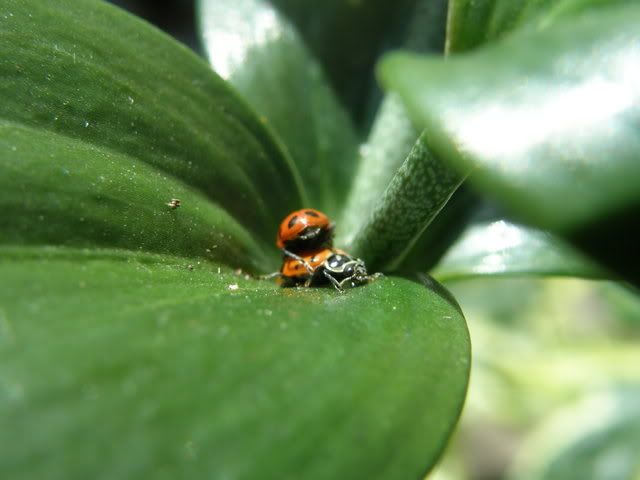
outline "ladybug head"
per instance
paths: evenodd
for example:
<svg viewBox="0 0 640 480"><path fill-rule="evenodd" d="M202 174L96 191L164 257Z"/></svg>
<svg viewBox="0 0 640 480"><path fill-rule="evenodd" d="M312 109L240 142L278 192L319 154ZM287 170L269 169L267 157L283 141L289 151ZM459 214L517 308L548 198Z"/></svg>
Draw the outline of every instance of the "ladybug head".
<svg viewBox="0 0 640 480"><path fill-rule="evenodd" d="M280 248L310 249L323 245L330 244L333 231L333 224L325 214L317 210L311 209L302 209L290 213L281 223L278 234L276 244Z"/></svg>

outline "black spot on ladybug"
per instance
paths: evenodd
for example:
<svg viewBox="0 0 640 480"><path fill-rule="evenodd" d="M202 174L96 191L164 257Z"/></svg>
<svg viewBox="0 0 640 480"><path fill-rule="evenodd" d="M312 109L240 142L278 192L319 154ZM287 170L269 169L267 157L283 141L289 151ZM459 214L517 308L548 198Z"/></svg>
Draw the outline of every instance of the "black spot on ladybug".
<svg viewBox="0 0 640 480"><path fill-rule="evenodd" d="M304 212L306 213L305 214L310 216L318 218L319 216L316 212L309 210Z"/></svg>
<svg viewBox="0 0 640 480"><path fill-rule="evenodd" d="M289 229L290 228L294 226L298 219L298 216L296 215L289 220L288 225Z"/></svg>

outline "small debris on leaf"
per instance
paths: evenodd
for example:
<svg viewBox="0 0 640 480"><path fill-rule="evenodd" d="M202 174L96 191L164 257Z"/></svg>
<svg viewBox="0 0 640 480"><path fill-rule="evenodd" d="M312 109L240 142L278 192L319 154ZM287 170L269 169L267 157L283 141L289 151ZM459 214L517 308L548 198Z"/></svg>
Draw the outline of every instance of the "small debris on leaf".
<svg viewBox="0 0 640 480"><path fill-rule="evenodd" d="M181 206L181 201L180 199L172 198L171 201L166 204L167 206L173 210L174 210Z"/></svg>

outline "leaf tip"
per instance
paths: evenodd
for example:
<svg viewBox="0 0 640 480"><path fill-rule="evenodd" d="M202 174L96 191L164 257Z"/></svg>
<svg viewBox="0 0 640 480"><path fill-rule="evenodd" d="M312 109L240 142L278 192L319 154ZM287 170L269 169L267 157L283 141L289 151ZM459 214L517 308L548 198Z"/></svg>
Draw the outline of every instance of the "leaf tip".
<svg viewBox="0 0 640 480"><path fill-rule="evenodd" d="M397 89L397 81L401 78L393 73L400 69L401 69L412 56L410 53L402 51L395 51L383 56L376 67L376 74L379 84L386 90L393 90Z"/></svg>

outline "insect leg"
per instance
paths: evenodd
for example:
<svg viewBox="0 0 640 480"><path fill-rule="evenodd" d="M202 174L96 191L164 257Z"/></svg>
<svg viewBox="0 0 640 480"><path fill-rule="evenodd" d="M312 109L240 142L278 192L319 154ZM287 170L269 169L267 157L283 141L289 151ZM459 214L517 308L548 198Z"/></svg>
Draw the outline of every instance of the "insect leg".
<svg viewBox="0 0 640 480"><path fill-rule="evenodd" d="M351 276L344 279L340 282L339 283L341 289L343 288L343 284L347 283L348 282L352 282L352 286L355 286L355 282L353 282L354 275Z"/></svg>
<svg viewBox="0 0 640 480"><path fill-rule="evenodd" d="M282 250L285 255L290 257L300 262L305 268L310 275L313 275L314 271L308 263L301 257L283 248Z"/></svg>
<svg viewBox="0 0 640 480"><path fill-rule="evenodd" d="M259 279L265 280L269 280L274 278L279 277L282 275L281 272L277 271L279 272L268 273L270 274L264 274L259 276Z"/></svg>
<svg viewBox="0 0 640 480"><path fill-rule="evenodd" d="M327 270L323 270L323 273L326 278L330 280L334 287L341 293L343 293L342 282L338 282Z"/></svg>

